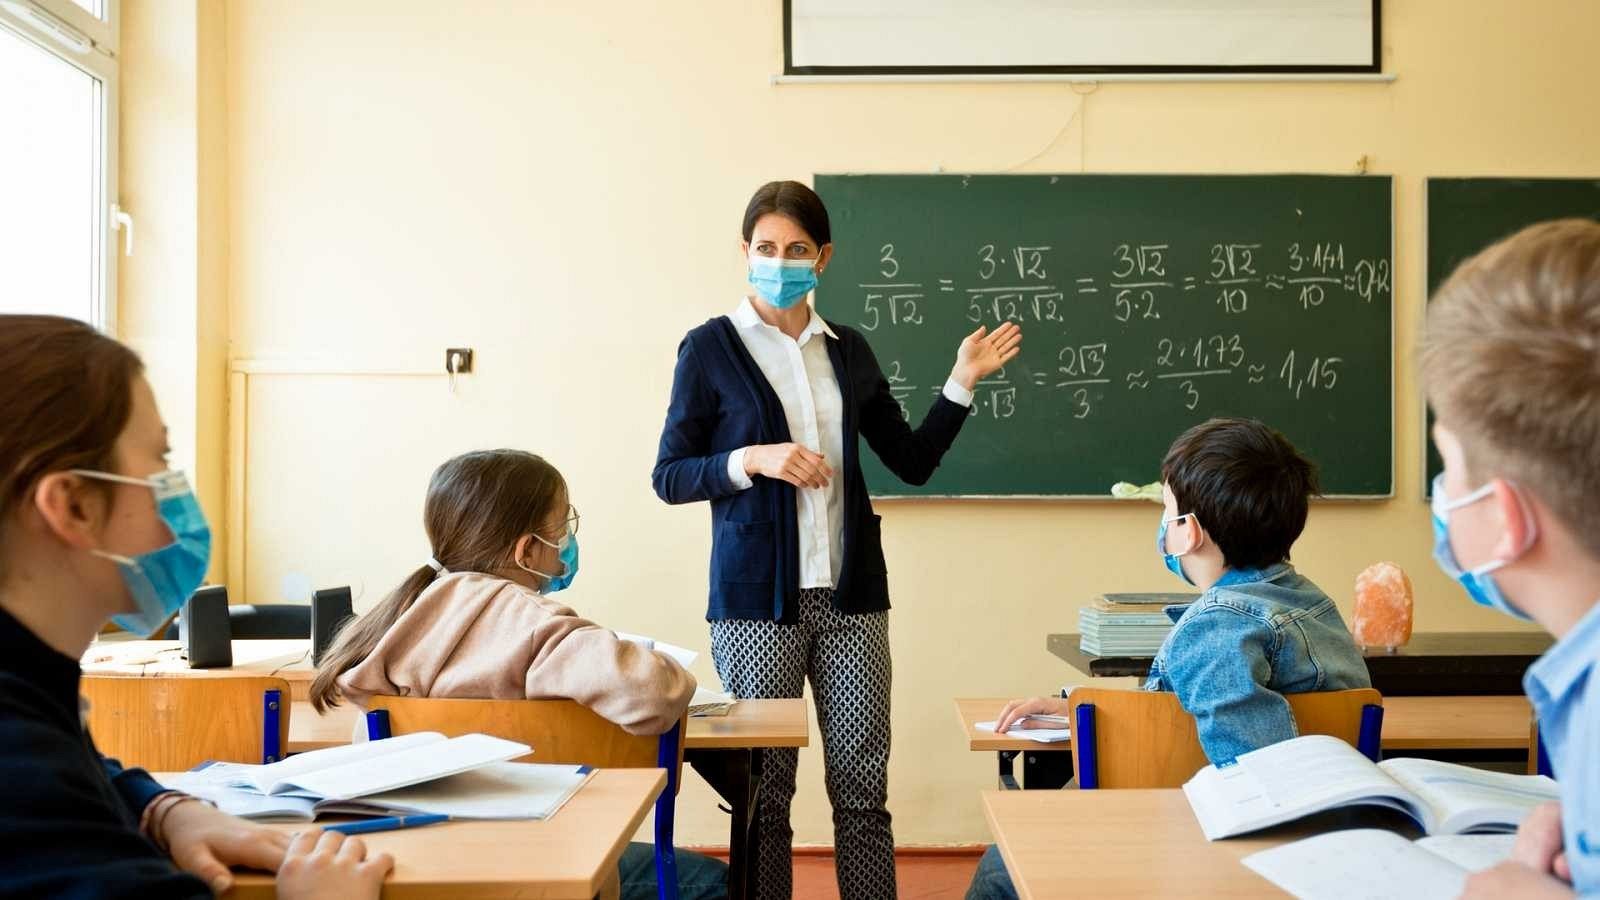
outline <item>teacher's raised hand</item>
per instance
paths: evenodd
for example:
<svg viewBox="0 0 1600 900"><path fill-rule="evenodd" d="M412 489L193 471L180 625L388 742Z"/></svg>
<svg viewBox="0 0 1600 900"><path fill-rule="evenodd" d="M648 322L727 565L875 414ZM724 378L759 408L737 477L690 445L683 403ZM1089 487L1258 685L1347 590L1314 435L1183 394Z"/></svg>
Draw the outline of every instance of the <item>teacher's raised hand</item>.
<svg viewBox="0 0 1600 900"><path fill-rule="evenodd" d="M956 362L951 377L969 391L975 390L977 383L983 378L995 372L1019 354L1022 337L1020 326L1011 322L1006 322L992 332L988 332L986 326L981 326L964 339L958 349Z"/></svg>

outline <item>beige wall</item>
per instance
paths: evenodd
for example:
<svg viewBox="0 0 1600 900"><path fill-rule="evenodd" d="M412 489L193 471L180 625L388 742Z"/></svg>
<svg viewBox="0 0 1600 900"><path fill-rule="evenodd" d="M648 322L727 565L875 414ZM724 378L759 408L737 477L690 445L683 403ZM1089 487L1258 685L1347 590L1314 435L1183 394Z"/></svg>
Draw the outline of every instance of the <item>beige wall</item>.
<svg viewBox="0 0 1600 900"><path fill-rule="evenodd" d="M1386 68L1400 76L1393 84L1105 84L1085 100L1066 85L769 86L781 59L780 4L728 1L700 4L625 3L601 16L592 3L239 1L226 6L226 193L200 205L226 216L228 317L233 359L299 360L281 369L403 371L438 368L444 346L475 346L479 369L451 394L442 377L260 373L236 380L234 460L248 463L228 515L244 525L234 588L254 600L274 600L286 575L353 585L369 605L428 553L418 521L427 472L451 452L499 444L535 449L564 469L583 515L583 574L565 597L594 619L704 649L708 510L665 507L647 484L678 339L690 327L731 307L742 289L736 229L747 194L764 180L841 171L997 171L1031 158L1087 103L1060 141L1023 171L1351 172L1360 156L1396 178L1397 495L1390 503L1317 505L1295 560L1346 607L1355 572L1379 558L1400 562L1417 584L1419 630L1501 629L1507 620L1473 608L1432 566L1419 463L1423 438L1412 355L1422 304L1422 179L1429 174L1597 174L1600 133L1589 88L1600 76L1588 39L1600 28L1600 10L1583 0L1525 4L1419 1L1385 4ZM891 802L902 844L984 841L976 791L991 784L994 760L966 752L955 731L952 696L1048 692L1070 676L1044 649L1044 633L1074 628L1077 609L1097 591L1174 588L1152 551L1153 507L1102 503L905 502L882 505L894 600L895 707ZM817 747L805 751L794 818L798 842L832 841ZM721 843L727 823L693 776L680 803L680 842ZM130 114L124 146L159 139ZM223 425L207 417L200 432L215 440Z"/></svg>
<svg viewBox="0 0 1600 900"><path fill-rule="evenodd" d="M223 516L226 469L226 368L227 364L226 223L221 215L226 203L223 5L213 0L127 0L122 4L121 55L120 203L136 220L135 254L119 261L118 334L142 354L168 426L174 465L190 472L196 491L213 524L212 580L221 580L225 571L226 524Z"/></svg>

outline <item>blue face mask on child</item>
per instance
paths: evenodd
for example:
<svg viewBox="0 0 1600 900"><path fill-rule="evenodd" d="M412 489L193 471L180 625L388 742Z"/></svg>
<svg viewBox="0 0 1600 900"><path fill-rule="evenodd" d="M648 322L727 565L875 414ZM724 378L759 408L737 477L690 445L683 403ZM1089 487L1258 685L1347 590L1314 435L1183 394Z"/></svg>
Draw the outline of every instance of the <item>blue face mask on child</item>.
<svg viewBox="0 0 1600 900"><path fill-rule="evenodd" d="M542 593L553 593L567 588L575 578L579 565L579 553L576 535L568 533L559 542L553 543L536 534L532 537L547 545L558 550L558 559L564 565L561 573L553 575L529 568L517 560L516 564L522 569L546 579Z"/></svg>
<svg viewBox="0 0 1600 900"><path fill-rule="evenodd" d="M778 309L787 309L794 306L816 287L818 281L815 269L816 259L790 260L759 256L749 256L749 281L765 302Z"/></svg>
<svg viewBox="0 0 1600 900"><path fill-rule="evenodd" d="M1470 570L1464 570L1455 557L1451 543L1447 524L1450 512L1474 503L1490 495L1493 489L1491 482L1457 500L1449 500L1444 493L1444 476L1441 472L1433 481L1431 499L1432 524L1435 538L1433 557L1440 569L1460 583L1474 602L1519 619L1526 620L1531 618L1506 598L1491 573L1513 560L1493 559ZM1538 538L1531 519L1527 539L1518 556L1527 551Z"/></svg>
<svg viewBox="0 0 1600 900"><path fill-rule="evenodd" d="M1167 569L1192 586L1194 583L1182 568L1180 557L1191 551L1174 554L1166 551L1166 540L1169 524L1187 518L1189 514L1185 514L1169 518L1164 518L1160 524L1157 536L1157 550L1162 556Z"/></svg>
<svg viewBox="0 0 1600 900"><path fill-rule="evenodd" d="M173 537L172 543L150 552L131 557L98 550L90 552L116 563L135 607L134 611L113 616L112 621L124 630L142 637L151 634L164 625L202 583L209 564L211 531L183 472L163 472L144 479L90 470L72 470L73 475L147 487L153 492L158 513Z"/></svg>

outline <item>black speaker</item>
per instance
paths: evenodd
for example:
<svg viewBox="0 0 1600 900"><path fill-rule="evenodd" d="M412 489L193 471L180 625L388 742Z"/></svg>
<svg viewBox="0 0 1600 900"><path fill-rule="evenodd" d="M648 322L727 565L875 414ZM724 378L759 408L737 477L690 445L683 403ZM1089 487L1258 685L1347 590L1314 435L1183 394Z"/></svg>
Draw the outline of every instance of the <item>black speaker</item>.
<svg viewBox="0 0 1600 900"><path fill-rule="evenodd" d="M319 664L324 654L332 645L339 631L353 616L352 594L348 586L313 591L311 609L312 656L314 666Z"/></svg>
<svg viewBox="0 0 1600 900"><path fill-rule="evenodd" d="M232 635L226 586L213 586L199 589L186 602L180 612L178 623L179 640L190 669L232 667Z"/></svg>

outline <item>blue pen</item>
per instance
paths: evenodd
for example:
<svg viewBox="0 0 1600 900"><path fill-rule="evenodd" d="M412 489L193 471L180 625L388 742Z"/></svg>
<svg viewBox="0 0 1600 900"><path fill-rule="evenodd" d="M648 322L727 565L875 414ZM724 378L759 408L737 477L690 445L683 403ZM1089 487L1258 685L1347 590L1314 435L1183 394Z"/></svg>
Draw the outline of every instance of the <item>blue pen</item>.
<svg viewBox="0 0 1600 900"><path fill-rule="evenodd" d="M450 816L442 814L424 814L407 816L383 818L325 826L324 831L336 831L349 835L371 833L423 826L448 821Z"/></svg>

